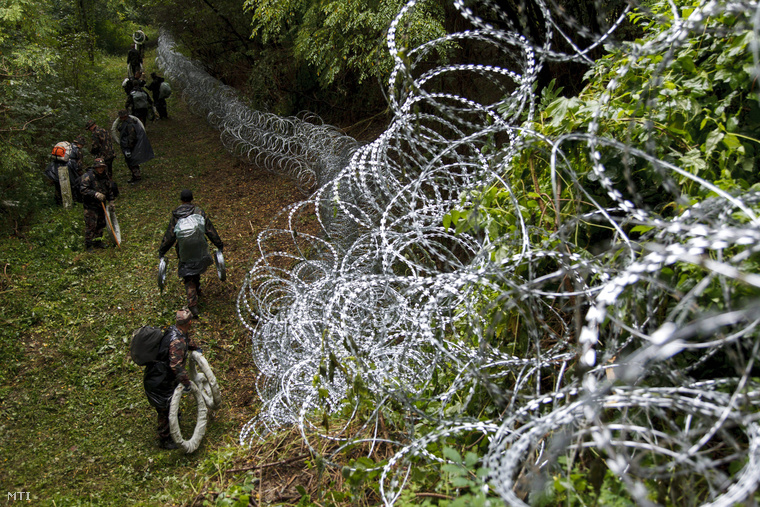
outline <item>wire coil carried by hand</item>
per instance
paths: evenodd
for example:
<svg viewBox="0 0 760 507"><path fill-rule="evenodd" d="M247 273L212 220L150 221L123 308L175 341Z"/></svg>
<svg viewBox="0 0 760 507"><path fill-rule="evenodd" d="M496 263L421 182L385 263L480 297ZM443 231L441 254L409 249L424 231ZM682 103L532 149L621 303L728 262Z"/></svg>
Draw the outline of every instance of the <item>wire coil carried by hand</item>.
<svg viewBox="0 0 760 507"><path fill-rule="evenodd" d="M206 430L208 414L208 410L215 410L221 407L221 393L216 378L204 356L199 352L195 350L188 355L188 374L190 378L191 391L195 399L197 408L196 423L192 436L186 441L182 435L179 423L179 409L182 396L185 390L184 386L180 384L176 386L171 402L169 416L170 430L172 438L187 454L194 452L200 445Z"/></svg>

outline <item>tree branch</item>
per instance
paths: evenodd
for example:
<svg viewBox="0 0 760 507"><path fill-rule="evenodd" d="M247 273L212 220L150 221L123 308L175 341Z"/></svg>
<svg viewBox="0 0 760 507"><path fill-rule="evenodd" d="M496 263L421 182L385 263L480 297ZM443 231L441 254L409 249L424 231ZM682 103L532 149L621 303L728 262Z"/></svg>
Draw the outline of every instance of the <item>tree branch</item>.
<svg viewBox="0 0 760 507"><path fill-rule="evenodd" d="M250 40L247 38L238 33L234 26L228 18L220 13L216 7L211 4L209 0L203 0L203 1L219 18L223 20L233 34L242 42L243 45L247 50Z"/></svg>
<svg viewBox="0 0 760 507"><path fill-rule="evenodd" d="M259 469L267 468L290 463L294 462L308 458L311 454L306 454L301 456L300 456L277 462L240 468L227 470L226 472L230 473L234 473L244 471Z"/></svg>
<svg viewBox="0 0 760 507"><path fill-rule="evenodd" d="M48 113L38 118L32 119L28 121L20 128L0 129L0 132L18 132L26 130L26 127L30 124L36 121L38 121L51 116L54 114L52 113Z"/></svg>

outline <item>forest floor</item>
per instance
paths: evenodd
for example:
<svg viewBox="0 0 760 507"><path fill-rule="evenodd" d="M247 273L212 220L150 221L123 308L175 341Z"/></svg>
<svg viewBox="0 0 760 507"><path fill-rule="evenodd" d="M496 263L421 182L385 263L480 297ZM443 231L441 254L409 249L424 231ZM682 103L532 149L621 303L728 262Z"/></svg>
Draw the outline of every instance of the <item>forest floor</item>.
<svg viewBox="0 0 760 507"><path fill-rule="evenodd" d="M298 434L289 428L256 449L238 446L239 430L254 417L259 403L254 384L257 375L251 357L250 334L238 319L236 301L246 274L256 256L256 237L285 205L305 199L291 181L241 162L223 149L217 131L186 109L177 92L169 101L169 120L148 123L147 131L157 157L143 166L143 181L133 187L125 184L130 175L120 155L114 163L115 178L122 192L116 203L122 236L121 247L89 253L83 251L83 224L81 204L68 211L52 206L42 225L0 243L4 277L0 286L0 306L5 306L3 324L18 331L17 354L0 369L0 499L5 492L25 492L34 505L201 505L217 501L218 492L240 483L239 494L251 496L253 505L295 503L303 495L295 488L314 491L316 472L310 467L309 456ZM144 396L141 369L129 360L128 346L131 332L142 325L170 325L175 311L184 305L184 287L176 275L176 257L173 250L168 254L169 274L163 294L156 285L157 248L183 187L193 189L196 204L205 209L225 244L226 282L220 282L212 266L202 277L201 317L194 325L194 332L222 388L223 405L210 420L201 448L191 455L159 449L155 431L155 413Z"/></svg>

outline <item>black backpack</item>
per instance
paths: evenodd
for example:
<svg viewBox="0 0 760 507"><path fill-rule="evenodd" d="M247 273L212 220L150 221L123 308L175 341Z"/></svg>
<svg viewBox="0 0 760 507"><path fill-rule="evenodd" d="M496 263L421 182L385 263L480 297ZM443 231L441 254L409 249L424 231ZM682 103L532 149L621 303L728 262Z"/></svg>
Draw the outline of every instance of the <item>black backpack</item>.
<svg viewBox="0 0 760 507"><path fill-rule="evenodd" d="M138 366L144 366L159 359L159 353L162 341L166 333L164 329L151 326L143 326L133 332L130 347L130 353L133 360Z"/></svg>

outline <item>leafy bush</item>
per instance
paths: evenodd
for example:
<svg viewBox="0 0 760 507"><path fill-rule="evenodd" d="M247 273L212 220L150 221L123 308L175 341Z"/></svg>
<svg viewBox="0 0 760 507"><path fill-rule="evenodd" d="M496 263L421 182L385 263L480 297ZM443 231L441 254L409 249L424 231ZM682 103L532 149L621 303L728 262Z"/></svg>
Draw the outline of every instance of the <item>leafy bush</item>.
<svg viewBox="0 0 760 507"><path fill-rule="evenodd" d="M360 82L372 77L386 83L392 67L391 58L386 49L385 35L391 23L406 2L394 0L380 2L333 0L328 2L308 4L286 0L247 0L245 6L253 15L253 35L259 36L264 43L282 44L292 48L293 56L306 62L316 71L320 85L325 88L340 80L349 73ZM444 35L444 9L436 0L429 0L419 3L399 27L398 39L411 48Z"/></svg>

